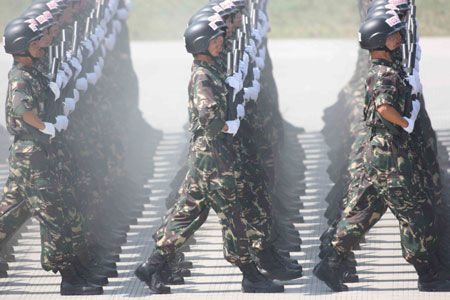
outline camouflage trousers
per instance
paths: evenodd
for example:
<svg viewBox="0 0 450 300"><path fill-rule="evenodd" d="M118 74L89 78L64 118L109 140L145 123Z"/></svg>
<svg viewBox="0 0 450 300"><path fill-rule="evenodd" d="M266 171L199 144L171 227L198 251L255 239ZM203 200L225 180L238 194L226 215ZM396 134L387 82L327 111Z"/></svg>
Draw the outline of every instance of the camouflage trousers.
<svg viewBox="0 0 450 300"><path fill-rule="evenodd" d="M389 208L399 221L402 251L404 257L408 262L416 265L429 262L429 253L434 250L435 236L433 229L434 218L430 203L423 193L415 193L415 189L408 182L410 178L404 177L414 177L414 170L412 165L408 164L408 156L401 153L406 148L393 146L389 140L383 137L377 136L367 142L363 152L363 167L359 170L354 172L354 176L351 181L345 207L337 227L337 232L332 242L332 246L340 253L347 253L358 243L364 234L372 228ZM392 151L393 147L397 151Z"/></svg>
<svg viewBox="0 0 450 300"><path fill-rule="evenodd" d="M181 248L184 244L205 221L211 208L215 211L219 218L219 222L222 227L223 246L224 256L227 261L234 265L238 266L249 263L252 261L249 251L249 247L256 248L261 248L261 242L262 234L249 224L244 217L242 207L236 198L236 188L232 187L225 187L221 189L213 190L208 190L207 185L193 179L188 171L181 189L181 193L173 209L160 229L155 233L154 238L156 242L156 250L163 255L171 255Z"/></svg>
<svg viewBox="0 0 450 300"><path fill-rule="evenodd" d="M66 266L69 261L65 232L65 219L66 215L57 184L57 177L54 171L54 164L47 150L32 141L17 141L11 147L9 159L9 176L5 185L0 208L0 241L7 239L9 235L14 233L26 220L31 214L41 223L41 239L42 243L41 262L43 269L57 271Z"/></svg>

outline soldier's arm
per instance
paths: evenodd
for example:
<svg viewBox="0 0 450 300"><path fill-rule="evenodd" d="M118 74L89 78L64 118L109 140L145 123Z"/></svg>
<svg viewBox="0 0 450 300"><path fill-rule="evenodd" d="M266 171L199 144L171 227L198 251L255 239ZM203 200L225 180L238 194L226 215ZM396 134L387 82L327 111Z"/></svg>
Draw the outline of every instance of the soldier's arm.
<svg viewBox="0 0 450 300"><path fill-rule="evenodd" d="M404 119L402 117L397 111L395 108L388 104L383 104L377 108L378 113L385 119L390 122L403 127L408 127L408 122Z"/></svg>
<svg viewBox="0 0 450 300"><path fill-rule="evenodd" d="M12 100L13 112L16 116L20 117L28 124L40 130L44 129L45 127L44 123L38 118L36 114L32 111L37 105L32 96L31 97L32 93L27 83L23 81L19 81L12 83L12 90L11 94Z"/></svg>
<svg viewBox="0 0 450 300"><path fill-rule="evenodd" d="M222 115L220 110L219 105L216 100L217 94L216 96L214 92L209 79L203 74L197 77L195 81L194 90L194 104L198 112L199 121L202 127L208 134L208 135L213 137L218 135L224 130L228 130L228 127L226 125L225 120L222 119Z"/></svg>

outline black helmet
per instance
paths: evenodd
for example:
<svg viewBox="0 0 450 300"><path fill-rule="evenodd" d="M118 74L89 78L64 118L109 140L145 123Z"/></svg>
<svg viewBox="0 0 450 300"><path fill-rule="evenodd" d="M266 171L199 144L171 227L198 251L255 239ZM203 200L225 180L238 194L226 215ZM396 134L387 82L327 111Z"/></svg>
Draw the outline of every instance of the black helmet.
<svg viewBox="0 0 450 300"><path fill-rule="evenodd" d="M213 22L208 20L204 21L201 21L194 23L187 27L184 34L185 44L187 52L193 54L207 53L210 41L216 38L221 35L225 34L223 30L222 30Z"/></svg>
<svg viewBox="0 0 450 300"><path fill-rule="evenodd" d="M245 1L243 0L232 0L233 4L237 7L238 10L241 10L245 8L246 6Z"/></svg>
<svg viewBox="0 0 450 300"><path fill-rule="evenodd" d="M30 9L36 8L44 10L46 9L50 12L54 19L55 18L59 16L62 15L63 12L57 3L56 0L34 0L29 8Z"/></svg>
<svg viewBox="0 0 450 300"><path fill-rule="evenodd" d="M63 10L68 7L68 1L66 0L55 0L58 5L59 8Z"/></svg>
<svg viewBox="0 0 450 300"><path fill-rule="evenodd" d="M396 5L399 10L399 11L404 12L408 11L410 9L409 0L389 0L389 3Z"/></svg>
<svg viewBox="0 0 450 300"><path fill-rule="evenodd" d="M210 11L206 11L198 13L197 13L192 16L189 21L188 26L201 21L207 21L214 22L220 29L225 31L227 29L227 25L224 22L220 15L214 12Z"/></svg>
<svg viewBox="0 0 450 300"><path fill-rule="evenodd" d="M19 18L13 20L6 26L4 34L4 44L5 52L11 54L16 54L28 51L29 46L32 41L40 39L43 35L39 29L37 22L36 23L30 22L25 22L30 19L24 18Z"/></svg>
<svg viewBox="0 0 450 300"><path fill-rule="evenodd" d="M37 10L33 10L28 10L23 13L22 16L23 17L35 19L38 23L39 29L41 32L46 29L54 25L53 18L50 21L41 11Z"/></svg>
<svg viewBox="0 0 450 300"><path fill-rule="evenodd" d="M397 14L393 15L387 14L376 18L372 18L365 21L361 26L359 32L359 40L361 48L369 50L383 49L385 45L387 38L393 34L400 31L404 29L404 25Z"/></svg>
<svg viewBox="0 0 450 300"><path fill-rule="evenodd" d="M232 15L232 13L233 13L231 9L227 10L223 9L219 4L213 3L208 3L208 4L201 8L197 13L209 11L207 12L213 12L219 14L223 19L224 20L228 17Z"/></svg>
<svg viewBox="0 0 450 300"><path fill-rule="evenodd" d="M387 15L397 15L397 11L392 10L383 8L385 9L379 9L371 10L367 16L366 17L365 21L366 21L370 19L377 18Z"/></svg>

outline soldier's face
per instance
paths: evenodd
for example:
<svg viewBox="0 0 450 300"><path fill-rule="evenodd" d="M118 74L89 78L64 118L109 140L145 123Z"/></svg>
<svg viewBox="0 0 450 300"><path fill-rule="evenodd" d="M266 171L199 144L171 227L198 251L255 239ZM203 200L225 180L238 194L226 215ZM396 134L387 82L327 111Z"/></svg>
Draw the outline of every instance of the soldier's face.
<svg viewBox="0 0 450 300"><path fill-rule="evenodd" d="M222 35L212 40L211 41L208 48L209 53L213 56L216 57L219 55L222 50L223 46L223 42L224 40Z"/></svg>
<svg viewBox="0 0 450 300"><path fill-rule="evenodd" d="M386 47L391 50L395 50L396 49L400 46L401 42L401 36L400 32L396 32L396 33L388 37L386 43Z"/></svg>
<svg viewBox="0 0 450 300"><path fill-rule="evenodd" d="M242 16L240 12L239 12L235 14L234 21L234 25L236 28L241 27L242 23Z"/></svg>
<svg viewBox="0 0 450 300"><path fill-rule="evenodd" d="M231 36L231 35L234 31L234 26L232 22L231 17L228 17L225 22L228 27L227 30L227 37Z"/></svg>
<svg viewBox="0 0 450 300"><path fill-rule="evenodd" d="M55 23L55 25L51 27L50 27L49 31L50 29L50 34L52 37L52 38L56 37L59 31L59 24L57 23Z"/></svg>
<svg viewBox="0 0 450 300"><path fill-rule="evenodd" d="M43 32L42 32L44 36L40 39L40 47L43 48L49 47L51 45L53 38L50 33L48 28Z"/></svg>
<svg viewBox="0 0 450 300"><path fill-rule="evenodd" d="M38 58L42 57L42 53L40 43L41 43L41 39L37 40L35 40L30 43L28 50L32 57Z"/></svg>

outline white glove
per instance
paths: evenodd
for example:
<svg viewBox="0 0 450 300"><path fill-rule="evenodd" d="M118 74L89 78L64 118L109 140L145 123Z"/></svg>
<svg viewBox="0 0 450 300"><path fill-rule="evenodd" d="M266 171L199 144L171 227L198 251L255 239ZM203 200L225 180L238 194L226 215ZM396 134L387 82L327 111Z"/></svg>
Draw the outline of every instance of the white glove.
<svg viewBox="0 0 450 300"><path fill-rule="evenodd" d="M111 33L106 39L105 44L106 48L110 51L112 51L114 48L116 41L116 37L114 33Z"/></svg>
<svg viewBox="0 0 450 300"><path fill-rule="evenodd" d="M100 47L100 48L102 52L102 57L105 57L107 53L107 52L106 48L104 44L103 43Z"/></svg>
<svg viewBox="0 0 450 300"><path fill-rule="evenodd" d="M109 7L106 7L104 13L104 17L105 25L111 21L112 16L111 11Z"/></svg>
<svg viewBox="0 0 450 300"><path fill-rule="evenodd" d="M415 95L419 93L419 90L417 82L417 76L413 75L410 75L406 78L409 84L412 88L412 94Z"/></svg>
<svg viewBox="0 0 450 300"><path fill-rule="evenodd" d="M264 60L260 57L256 57L255 62L256 66L261 70L264 69L265 63L264 65Z"/></svg>
<svg viewBox="0 0 450 300"><path fill-rule="evenodd" d="M256 53L255 48L250 45L248 45L245 49L245 51L250 57L252 61L254 61L256 57ZM250 44L252 41L254 45L254 42L251 38L250 40Z"/></svg>
<svg viewBox="0 0 450 300"><path fill-rule="evenodd" d="M118 19L122 20L126 20L128 17L128 10L126 8L122 8L117 10L117 15Z"/></svg>
<svg viewBox="0 0 450 300"><path fill-rule="evenodd" d="M56 123L54 124L54 128L59 132L63 131L61 130L66 130L68 126L69 122L68 118L67 117L62 115L58 115L56 118Z"/></svg>
<svg viewBox="0 0 450 300"><path fill-rule="evenodd" d="M62 78L61 79L61 89L64 89L68 83L68 79L64 71L60 70L58 70L57 78L58 77ZM58 79L57 80L58 82Z"/></svg>
<svg viewBox="0 0 450 300"><path fill-rule="evenodd" d="M96 85L98 77L97 79L97 77L96 73L86 73L86 78L88 83L92 85Z"/></svg>
<svg viewBox="0 0 450 300"><path fill-rule="evenodd" d="M235 119L237 120L226 121L226 123L228 127L228 130L224 132L226 133L234 135L233 136L238 132L240 125L240 121L239 119Z"/></svg>
<svg viewBox="0 0 450 300"><path fill-rule="evenodd" d="M82 67L79 61L76 57L72 57L72 60L71 58L70 62L72 66L75 70L75 78L78 77L78 76L81 72L82 71Z"/></svg>
<svg viewBox="0 0 450 300"><path fill-rule="evenodd" d="M252 36L255 40L257 48L258 47L259 47L262 41L262 37L258 29L255 29L254 31L253 29Z"/></svg>
<svg viewBox="0 0 450 300"><path fill-rule="evenodd" d="M407 127L403 127L404 130L409 133L409 134L413 132L414 128L415 120L411 118L403 117L403 119L404 119L408 122L408 126Z"/></svg>
<svg viewBox="0 0 450 300"><path fill-rule="evenodd" d="M104 64L105 62L103 57L99 57L99 59L98 63L101 69L105 68L104 67Z"/></svg>
<svg viewBox="0 0 450 300"><path fill-rule="evenodd" d="M248 88L244 88L244 99L245 101L249 101L252 100L257 101L259 95L257 89L254 87L250 87Z"/></svg>
<svg viewBox="0 0 450 300"><path fill-rule="evenodd" d="M124 4L125 4L127 10L129 11L132 7L132 1L130 0L124 0Z"/></svg>
<svg viewBox="0 0 450 300"><path fill-rule="evenodd" d="M66 98L63 104L64 104L64 115L67 116L75 110L75 100L71 98Z"/></svg>
<svg viewBox="0 0 450 300"><path fill-rule="evenodd" d="M55 136L55 128L53 124L46 122L44 122L45 128L41 130L40 131L45 134L50 135L51 138L54 138Z"/></svg>
<svg viewBox="0 0 450 300"><path fill-rule="evenodd" d="M238 104L237 107L237 118L240 119L244 118L245 114L245 108L242 104Z"/></svg>
<svg viewBox="0 0 450 300"><path fill-rule="evenodd" d="M259 50L259 56L265 63L266 53L266 48L265 46L263 47Z"/></svg>
<svg viewBox="0 0 450 300"><path fill-rule="evenodd" d="M121 32L122 28L122 24L119 20L115 19L112 24L113 24L113 27L116 33L117 34Z"/></svg>
<svg viewBox="0 0 450 300"><path fill-rule="evenodd" d="M61 65L61 66L65 73L69 81L72 78L73 74L73 73L69 65L65 62L64 61Z"/></svg>
<svg viewBox="0 0 450 300"><path fill-rule="evenodd" d="M85 92L88 88L88 83L86 79L87 78L82 77L82 78L77 79L76 85L75 85L77 90Z"/></svg>
<svg viewBox="0 0 450 300"><path fill-rule="evenodd" d="M267 23L268 21L268 19L264 12L261 10L259 10L258 15L258 19L263 23Z"/></svg>
<svg viewBox="0 0 450 300"><path fill-rule="evenodd" d="M55 101L59 99L60 95L60 90L57 84L58 83L52 82L50 82L49 87L52 91L55 96Z"/></svg>
<svg viewBox="0 0 450 300"><path fill-rule="evenodd" d="M412 104L413 108L411 112L411 118L415 120L416 120L418 115L420 111L421 105L419 101L418 100L414 100L413 102L412 100Z"/></svg>
<svg viewBox="0 0 450 300"><path fill-rule="evenodd" d="M100 43L104 40L105 36L105 32L100 25L98 25L95 30L95 35L97 36Z"/></svg>
<svg viewBox="0 0 450 300"><path fill-rule="evenodd" d="M77 53L76 58L77 58L79 63L82 64L83 62L83 54L81 50L81 47L79 47Z"/></svg>
<svg viewBox="0 0 450 300"><path fill-rule="evenodd" d="M94 47L94 49L97 49L100 43L98 36L94 33L90 35L90 39L93 43Z"/></svg>
<svg viewBox="0 0 450 300"><path fill-rule="evenodd" d="M59 70L56 76L56 81L55 81L58 88L61 89L62 87L62 75L61 77Z"/></svg>
<svg viewBox="0 0 450 300"><path fill-rule="evenodd" d="M92 56L92 55L94 52L94 46L91 40L88 39L88 40L83 41L82 44L88 51L88 57Z"/></svg>
<svg viewBox="0 0 450 300"><path fill-rule="evenodd" d="M77 89L73 89L73 99L76 104L78 102L80 98L80 94L78 90Z"/></svg>
<svg viewBox="0 0 450 300"><path fill-rule="evenodd" d="M227 77L227 78L225 81L228 85L234 89L234 94L236 95L243 87L243 83L242 78L240 72L236 73L231 76Z"/></svg>
<svg viewBox="0 0 450 300"><path fill-rule="evenodd" d="M421 59L422 54L422 50L420 45L418 42L416 45L416 59L420 61Z"/></svg>
<svg viewBox="0 0 450 300"><path fill-rule="evenodd" d="M242 75L243 81L246 77L248 72L248 64L244 64L246 63L242 60L240 61L239 62L239 71Z"/></svg>
<svg viewBox="0 0 450 300"><path fill-rule="evenodd" d="M260 72L259 68L255 67L254 66L253 71L254 79L259 81L260 77Z"/></svg>
<svg viewBox="0 0 450 300"><path fill-rule="evenodd" d="M94 66L94 71L96 74L98 79L100 79L102 75L102 71L98 63Z"/></svg>

